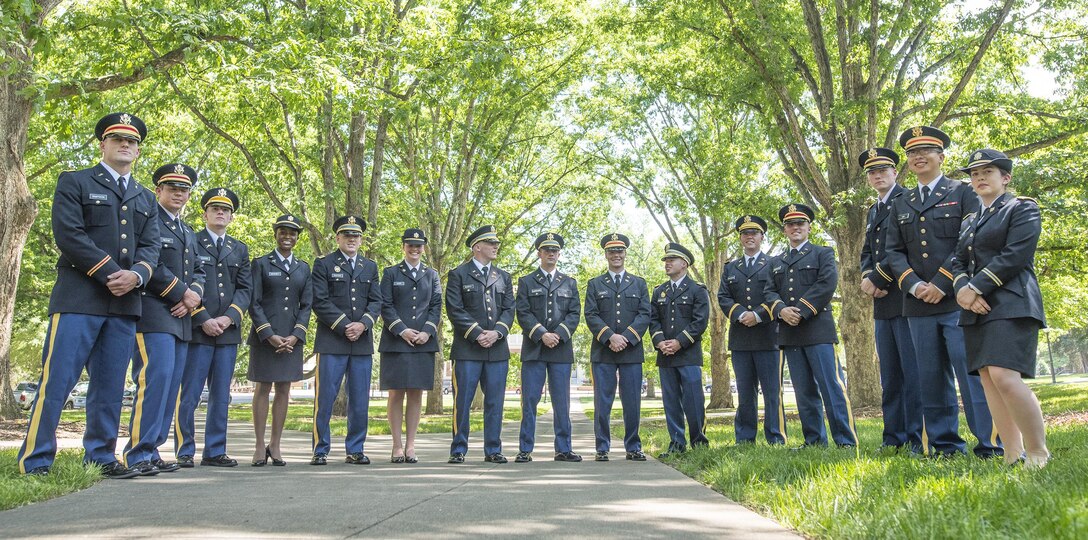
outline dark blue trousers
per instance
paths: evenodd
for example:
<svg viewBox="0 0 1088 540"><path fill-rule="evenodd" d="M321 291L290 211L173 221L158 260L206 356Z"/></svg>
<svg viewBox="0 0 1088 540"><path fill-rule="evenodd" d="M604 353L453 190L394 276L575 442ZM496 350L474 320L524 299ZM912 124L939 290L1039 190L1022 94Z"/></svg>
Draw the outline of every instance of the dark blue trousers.
<svg viewBox="0 0 1088 540"><path fill-rule="evenodd" d="M827 446L827 436L824 424L825 409L833 440L838 444L856 446L858 442L851 409L846 393L845 381L842 370L834 353L834 346L829 343L804 346L786 346L782 348L789 366L803 432L805 444Z"/></svg>
<svg viewBox="0 0 1088 540"><path fill-rule="evenodd" d="M317 365L312 443L314 454L329 454L331 446L330 422L333 406L343 381L347 379L348 414L345 447L347 454L359 453L363 452L368 428L368 415L372 374L372 355L346 355L318 354Z"/></svg>
<svg viewBox="0 0 1088 540"><path fill-rule="evenodd" d="M960 393L969 427L979 441L973 452L981 456L1003 454L979 377L967 374L966 355L962 328L958 325L959 313L955 311L933 316L908 318L911 335L916 354L924 419L923 444L925 450L942 454L965 453L966 443L958 434L958 406L953 375L958 380Z"/></svg>
<svg viewBox="0 0 1088 540"><path fill-rule="evenodd" d="M596 452L609 452L611 443L610 428L610 417L617 389L617 379L621 403L624 426L624 447L627 452L641 451L642 447L639 433L641 398L643 371L641 363L628 363L618 364L594 362L592 368L594 387L594 419Z"/></svg>
<svg viewBox="0 0 1088 540"><path fill-rule="evenodd" d="M659 377L661 382L662 396L667 427L670 437L670 449L684 449L688 446L685 437L685 418L686 418L691 446L709 444L705 434L705 414L702 370L700 366L681 366L679 367L659 367Z"/></svg>
<svg viewBox="0 0 1088 540"><path fill-rule="evenodd" d="M904 316L890 319L874 319L875 340L880 370L882 390L882 413L884 425L882 439L882 446L901 447L907 445L916 453L923 453L922 434L922 410L918 367L908 321Z"/></svg>
<svg viewBox="0 0 1088 540"><path fill-rule="evenodd" d="M732 362L738 393L738 402L734 425L736 442L755 442L758 419L758 389L761 388L764 402L764 434L768 444L785 444L784 429L784 410L781 398L782 364L782 354L774 349L766 351L731 351Z"/></svg>
<svg viewBox="0 0 1088 540"><path fill-rule="evenodd" d="M137 333L132 369L132 379L136 386L129 426L130 438L123 453L125 465L156 459L158 445L164 442L169 430L176 399L176 387L171 390L178 359L183 363L189 344L168 333Z"/></svg>
<svg viewBox="0 0 1088 540"><path fill-rule="evenodd" d="M171 432L171 425L174 424L174 432L175 440L182 439L180 428L175 420L181 407L181 395L180 391L185 370L188 360L188 354L189 342L179 341L177 346L174 367L167 390L166 403L160 425L162 426L152 451L152 459L161 459L159 449L167 440Z"/></svg>
<svg viewBox="0 0 1088 540"><path fill-rule="evenodd" d="M238 345L212 345L189 343L186 364L180 390L181 396L176 421L177 425L175 447L177 456L195 456L195 411L200 402L200 397L206 382L209 392L205 423L203 457L211 458L226 454L227 419L230 400L230 390L237 354Z"/></svg>
<svg viewBox="0 0 1088 540"><path fill-rule="evenodd" d="M135 334L135 319L68 313L56 313L51 315L42 357L42 374L39 380L38 393L31 407L27 433L17 455L20 472L26 473L38 467L51 466L56 455L56 431L64 404L86 368L89 378L86 406L86 426L83 441L85 462L107 465L116 461L115 452L127 368L131 358Z"/></svg>
<svg viewBox="0 0 1088 540"><path fill-rule="evenodd" d="M522 415L519 440L519 451L532 453L535 443L536 415L546 377L552 400L552 412L554 436L554 451L558 452L571 452L571 422L569 413L571 364L553 362L532 361L521 364L521 395Z"/></svg>
<svg viewBox="0 0 1088 540"><path fill-rule="evenodd" d="M453 359L454 418L451 454L466 454L468 446L470 406L474 398L477 386L481 386L484 396L484 455L488 455L501 452L501 432L503 417L503 407L509 364L505 361L491 362Z"/></svg>

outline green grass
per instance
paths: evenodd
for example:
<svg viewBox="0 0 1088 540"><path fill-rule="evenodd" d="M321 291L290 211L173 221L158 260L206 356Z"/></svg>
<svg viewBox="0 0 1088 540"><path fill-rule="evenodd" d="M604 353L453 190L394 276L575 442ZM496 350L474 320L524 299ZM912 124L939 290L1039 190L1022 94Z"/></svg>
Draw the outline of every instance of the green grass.
<svg viewBox="0 0 1088 540"><path fill-rule="evenodd" d="M1069 414L1088 411L1088 383L1035 386L1048 418L1048 445L1055 459L1040 472L1008 467L999 460L982 461L971 456L935 462L902 454L877 454L883 422L879 418L859 419L857 423L862 450L810 449L798 452L764 445L734 446L732 419L711 419L706 431L712 446L668 459L669 464L736 501L812 538L1088 538L1088 426L1082 417L1068 419ZM669 440L662 421L643 424L643 439L648 449L657 452L665 449ZM801 433L799 421L789 421L790 444L796 444ZM971 446L974 442L961 416L962 434Z"/></svg>
<svg viewBox="0 0 1088 540"><path fill-rule="evenodd" d="M82 451L66 450L58 453L49 475L32 477L23 475L19 472L15 449L0 450L0 510L5 510L32 503L57 497L89 487L102 478L98 468L94 466L86 466L82 464Z"/></svg>

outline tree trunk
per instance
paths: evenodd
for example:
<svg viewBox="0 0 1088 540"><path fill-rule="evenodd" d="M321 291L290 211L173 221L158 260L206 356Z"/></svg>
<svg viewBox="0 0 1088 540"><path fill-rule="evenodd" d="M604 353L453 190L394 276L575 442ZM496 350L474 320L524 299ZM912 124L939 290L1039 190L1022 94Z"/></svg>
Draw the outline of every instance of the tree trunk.
<svg viewBox="0 0 1088 540"><path fill-rule="evenodd" d="M438 341L439 351L435 354L434 361L434 378L432 386L432 390L427 393L426 410L426 414L442 414L444 410L443 401L444 373L444 366L445 362L444 355L445 345L444 341L445 337L444 326L440 321L438 325L438 330L434 338Z"/></svg>
<svg viewBox="0 0 1088 540"><path fill-rule="evenodd" d="M0 79L0 173L0 196L6 204L0 205L0 419L10 419L22 416L11 394L11 341L16 295L21 269L22 252L32 224L37 214L37 205L28 188L23 160L32 105L24 96L31 95L26 90L32 79L32 59L23 52L32 50L33 42L17 44L8 42L0 46L0 56L6 57L5 70L14 69Z"/></svg>
<svg viewBox="0 0 1088 540"><path fill-rule="evenodd" d="M711 409L734 408L734 404L731 389L731 374L729 368L729 354L727 344L727 319L718 306L716 298L720 282L725 256L720 253L714 253L715 257L706 265L706 285L709 292L711 305L710 312L710 351L711 355L710 368L712 382L710 400L707 407Z"/></svg>
<svg viewBox="0 0 1088 540"><path fill-rule="evenodd" d="M839 293L842 300L839 323L839 329L846 357L846 371L848 375L848 393L853 407L879 407L882 393L880 383L878 363L876 357L872 318L873 310L872 299L860 291L859 284L861 280L859 262L864 236L856 231L864 231L865 210L850 207L842 209L847 213L844 226L831 228L831 234L835 237L839 264Z"/></svg>
<svg viewBox="0 0 1088 540"><path fill-rule="evenodd" d="M646 393L645 397L649 399L656 398L656 394L655 381L653 378L647 377L647 386Z"/></svg>

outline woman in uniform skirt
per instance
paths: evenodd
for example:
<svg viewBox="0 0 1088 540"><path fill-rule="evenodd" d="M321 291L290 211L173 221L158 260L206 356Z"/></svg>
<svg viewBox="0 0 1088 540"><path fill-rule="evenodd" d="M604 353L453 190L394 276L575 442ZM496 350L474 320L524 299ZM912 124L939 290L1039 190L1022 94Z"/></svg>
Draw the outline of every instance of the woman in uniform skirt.
<svg viewBox="0 0 1088 540"><path fill-rule="evenodd" d="M958 303L964 310L961 316L970 373L980 375L988 405L1004 447L1006 463L1024 462L1027 467L1042 468L1050 458L1045 439L1045 427L1038 399L1022 379L1035 377L1038 333L1045 323L1041 292L1033 268L1034 257L1041 230L1040 208L1033 199L1013 196L1006 191L1011 178L1012 162L1005 154L990 148L972 152L967 167L959 170L970 174L972 186L980 201L980 210L964 219L953 266L954 282Z"/></svg>
<svg viewBox="0 0 1088 540"><path fill-rule="evenodd" d="M293 256L293 250L298 240L301 227L297 217L283 214L274 224L276 249L265 256L252 260L253 297L250 309L252 327L248 341L250 348L248 379L255 383L252 409L256 443L252 466L263 466L270 460L275 467L285 465L280 452L280 443L286 417L291 383L303 379L303 352L307 329L311 314L312 292L309 265ZM269 443L265 444L265 430L269 406L269 392L275 386L275 396L272 408L272 430Z"/></svg>
<svg viewBox="0 0 1088 540"><path fill-rule="evenodd" d="M380 388L389 392L387 414L393 441L391 461L395 463L417 463L414 444L420 417L423 390L433 390L435 354L438 350L438 341L432 337L437 333L441 314L441 287L437 272L420 263L427 239L421 229L407 229L402 236L404 259L400 264L385 268L381 280L383 329L379 346L380 360ZM402 420L405 425L405 439L403 445L401 434Z"/></svg>

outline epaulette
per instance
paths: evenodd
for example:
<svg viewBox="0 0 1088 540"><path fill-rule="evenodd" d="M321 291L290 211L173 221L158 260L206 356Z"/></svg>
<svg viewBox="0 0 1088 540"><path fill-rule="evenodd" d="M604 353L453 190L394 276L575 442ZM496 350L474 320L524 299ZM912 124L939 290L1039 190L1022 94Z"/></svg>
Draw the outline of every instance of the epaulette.
<svg viewBox="0 0 1088 540"><path fill-rule="evenodd" d="M1039 204L1038 201L1030 197L1024 196L1018 196L1015 198L1021 201L1029 201L1036 204L1037 205Z"/></svg>

